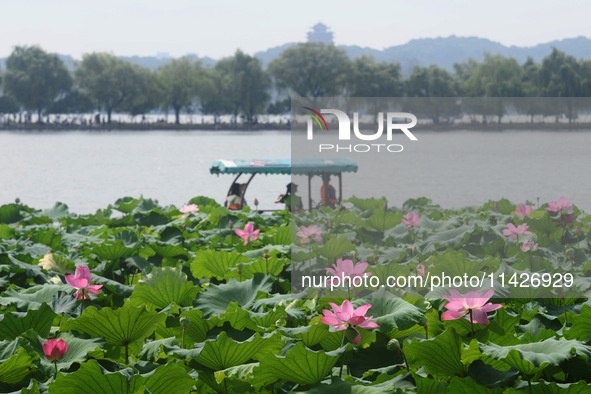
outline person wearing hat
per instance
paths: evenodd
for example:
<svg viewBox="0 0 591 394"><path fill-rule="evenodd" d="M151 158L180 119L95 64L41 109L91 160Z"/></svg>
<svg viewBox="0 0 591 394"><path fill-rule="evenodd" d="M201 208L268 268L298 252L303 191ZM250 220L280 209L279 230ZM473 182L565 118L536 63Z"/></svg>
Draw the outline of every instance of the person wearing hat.
<svg viewBox="0 0 591 394"><path fill-rule="evenodd" d="M301 197L296 195L297 189L297 184L290 182L286 187L286 193L281 195L276 198L275 203L284 203L287 210L291 212L297 212L303 209L303 205Z"/></svg>

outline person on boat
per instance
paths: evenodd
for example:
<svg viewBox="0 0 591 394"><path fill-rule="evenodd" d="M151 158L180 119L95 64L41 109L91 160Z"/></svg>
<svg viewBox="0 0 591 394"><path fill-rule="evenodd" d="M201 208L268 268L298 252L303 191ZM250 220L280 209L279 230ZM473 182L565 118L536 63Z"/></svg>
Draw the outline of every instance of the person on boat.
<svg viewBox="0 0 591 394"><path fill-rule="evenodd" d="M246 203L243 199L242 196L245 186L245 184L233 183L230 189L229 195L227 197L225 202L225 206L231 210L241 210Z"/></svg>
<svg viewBox="0 0 591 394"><path fill-rule="evenodd" d="M281 195L276 198L275 203L285 203L285 209L291 212L298 212L303 209L303 205L301 197L296 194L298 186L294 183L290 182L286 187L286 193Z"/></svg>
<svg viewBox="0 0 591 394"><path fill-rule="evenodd" d="M323 206L328 206L334 208L337 202L336 190L330 183L330 174L326 173L322 173L322 181L323 181L320 192L321 192L321 202Z"/></svg>

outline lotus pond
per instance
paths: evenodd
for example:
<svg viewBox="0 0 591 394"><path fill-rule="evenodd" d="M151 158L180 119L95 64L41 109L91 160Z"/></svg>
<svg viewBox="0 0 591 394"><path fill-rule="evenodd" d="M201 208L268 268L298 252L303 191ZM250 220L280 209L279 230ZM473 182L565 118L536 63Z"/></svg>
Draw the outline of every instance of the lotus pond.
<svg viewBox="0 0 591 394"><path fill-rule="evenodd" d="M591 393L591 304L585 296L589 290L591 218L564 199L534 206L501 200L472 208L450 210L434 205L425 198L407 201L400 207L388 207L386 200L349 198L341 209L324 208L294 217L286 212L262 214L248 210L230 211L208 198L196 197L183 207L161 206L151 199L125 197L91 215L76 215L60 202L45 212L18 203L0 206L0 392L31 393L290 393ZM410 286L393 289L338 290L326 293L301 287L300 274L315 270L339 277L403 275L422 278L428 275L479 273L485 266L491 273L532 274L549 268L574 275L570 293L547 288L542 294L531 286L505 292L495 283L482 291L467 294L461 289L429 289Z"/></svg>

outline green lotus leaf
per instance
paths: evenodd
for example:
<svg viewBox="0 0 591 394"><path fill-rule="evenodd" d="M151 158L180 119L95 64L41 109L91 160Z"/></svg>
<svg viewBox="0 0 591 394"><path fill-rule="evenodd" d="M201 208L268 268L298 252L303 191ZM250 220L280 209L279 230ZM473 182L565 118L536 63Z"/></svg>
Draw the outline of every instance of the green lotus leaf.
<svg viewBox="0 0 591 394"><path fill-rule="evenodd" d="M236 301L241 308L247 308L252 305L259 295L259 293L267 293L271 290L272 284L272 280L268 277L257 273L253 278L242 282L238 282L232 278L227 284L215 285L209 286L206 291L199 294L197 304L203 312L205 317L217 314L225 313L228 303Z"/></svg>
<svg viewBox="0 0 591 394"><path fill-rule="evenodd" d="M130 197L124 197L116 200L114 204L112 205L113 209L117 210L123 213L128 213L132 212L139 203L140 201L137 199Z"/></svg>
<svg viewBox="0 0 591 394"><path fill-rule="evenodd" d="M338 236L338 237L329 239L323 246L319 248L319 253L330 261L334 262L338 259L342 257L351 253L355 248L354 244L349 240L343 236Z"/></svg>
<svg viewBox="0 0 591 394"><path fill-rule="evenodd" d="M329 334L328 325L318 322L319 319L316 318L316 323L311 325L291 328L281 328L281 331L290 337L295 338L301 339L307 347L311 347L316 345L322 342Z"/></svg>
<svg viewBox="0 0 591 394"><path fill-rule="evenodd" d="M460 336L456 333L454 329L448 329L440 335L430 340L423 340L413 339L410 343L405 345L403 349L409 364L412 369L416 369L423 367L427 373L436 376L443 377L466 376L466 368L462 361L462 352L464 345Z"/></svg>
<svg viewBox="0 0 591 394"><path fill-rule="evenodd" d="M6 224L0 224L0 240L5 239L11 239L15 236L15 232L10 226ZM1 223L1 219L0 222Z"/></svg>
<svg viewBox="0 0 591 394"><path fill-rule="evenodd" d="M23 206L16 204L8 204L0 206L0 223L7 224L15 223L21 220L23 217L21 213Z"/></svg>
<svg viewBox="0 0 591 394"><path fill-rule="evenodd" d="M556 339L552 338L540 342L521 344L509 346L499 346L494 344L484 345L480 346L482 353L493 359L502 361L507 365L517 370L526 375L530 376L542 370L548 366L553 365L557 366L564 361L579 355L583 355L588 358L591 356L591 347L575 340Z"/></svg>
<svg viewBox="0 0 591 394"><path fill-rule="evenodd" d="M138 359L149 361L155 361L161 358L166 358L166 354L163 350L165 346L170 347L179 346L179 343L175 337L170 337L164 339L154 340L144 344L141 351L138 355Z"/></svg>
<svg viewBox="0 0 591 394"><path fill-rule="evenodd" d="M157 325L163 323L166 317L165 314L147 311L145 307L136 307L126 302L123 306L117 309L105 308L98 310L94 306L87 307L80 316L72 320L64 321L61 326L62 330L67 331L74 330L86 333L92 336L104 338L107 344L115 346L128 346L136 342L142 341L153 333Z"/></svg>
<svg viewBox="0 0 591 394"><path fill-rule="evenodd" d="M0 339L13 339L30 329L34 330L38 335L44 338L48 336L51 326L56 315L46 303L43 303L38 310L29 310L26 314L20 313L5 313L2 320L0 320Z"/></svg>
<svg viewBox="0 0 591 394"><path fill-rule="evenodd" d="M214 277L218 279L224 279L231 269L235 269L236 267L249 261L249 259L238 253L233 251L229 252L225 251L204 250L197 253L195 260L191 264L191 271L194 277L199 279L204 278L209 278Z"/></svg>
<svg viewBox="0 0 591 394"><path fill-rule="evenodd" d="M158 367L154 372L148 375L142 375L141 378L146 378L143 384L150 394L186 393L191 392L191 389L196 382L187 372L186 369L178 365L169 363L169 364ZM135 376L131 379L135 378L139 380L140 376Z"/></svg>
<svg viewBox="0 0 591 394"><path fill-rule="evenodd" d="M424 314L419 308L381 289L373 294L369 297L357 300L354 303L356 307L366 304L372 304L372 306L366 314L368 316L373 316L372 321L378 324L381 332L387 333L395 329L404 330L409 328L418 323L423 318Z"/></svg>
<svg viewBox="0 0 591 394"><path fill-rule="evenodd" d="M38 215L41 216L45 216L51 219L57 219L61 218L66 217L69 215L69 209L67 205L63 203L59 202L57 202L51 209L47 209L43 211Z"/></svg>
<svg viewBox="0 0 591 394"><path fill-rule="evenodd" d="M175 268L166 267L164 268L154 268L150 274L136 285L130 298L131 305L139 305L146 304L161 309L171 304L175 304L181 306L191 306L200 288L187 280L187 276L179 269Z"/></svg>
<svg viewBox="0 0 591 394"><path fill-rule="evenodd" d="M57 229L53 228L43 228L36 231L32 233L31 238L34 242L48 246L54 249L59 249L62 239L60 234L59 234Z"/></svg>
<svg viewBox="0 0 591 394"><path fill-rule="evenodd" d="M183 246L179 244L174 244L162 242L158 242L149 243L149 247L159 256L163 258L171 258L181 256L188 256L187 250Z"/></svg>
<svg viewBox="0 0 591 394"><path fill-rule="evenodd" d="M293 243L295 232L294 227L291 223L289 226L281 227L277 228L273 231L271 231L266 235L265 240L267 244L274 245L290 245Z"/></svg>
<svg viewBox="0 0 591 394"><path fill-rule="evenodd" d="M357 208L362 211L370 211L382 208L382 210L388 201L384 198L376 199L378 198L365 198L361 199L354 196L345 201L353 204Z"/></svg>
<svg viewBox="0 0 591 394"><path fill-rule="evenodd" d="M93 245L90 251L102 259L112 261L118 261L125 258L135 255L137 253L137 249L133 247L128 247L122 240L118 239L113 241L105 241L102 243Z"/></svg>
<svg viewBox="0 0 591 394"><path fill-rule="evenodd" d="M177 365L169 364L158 367L151 373L144 375L134 375L130 378L123 372L111 372L104 370L94 359L81 365L78 371L65 375L59 374L56 380L49 384L49 394L131 394L148 392L154 394L186 393L190 392L191 388L195 383L194 379L188 375L185 369Z"/></svg>
<svg viewBox="0 0 591 394"><path fill-rule="evenodd" d="M278 334L262 336L256 333L243 341L237 341L229 337L225 331L221 331L219 335L214 339L206 340L203 344L198 344L195 348L186 350L178 347L165 347L167 354L174 354L182 358L190 359L202 366L216 371L225 369L242 364L250 360L259 360L265 357L272 353L278 353L285 344L285 340Z"/></svg>
<svg viewBox="0 0 591 394"><path fill-rule="evenodd" d="M591 339L591 306L587 305L583 305L580 315L573 318L571 329L565 330L564 334L565 338L570 339L575 339L586 342Z"/></svg>
<svg viewBox="0 0 591 394"><path fill-rule="evenodd" d="M43 303L45 303L54 298L60 290L64 290L68 288L64 286L44 284L46 285L38 285L29 287L25 289L9 289L0 296L0 305L6 306L11 305L15 305L18 309L25 310L39 309Z"/></svg>
<svg viewBox="0 0 591 394"><path fill-rule="evenodd" d="M261 337L258 333L254 335L246 341L240 342L234 340L228 337L226 333L222 331L215 340L209 340L205 341L202 349L196 361L206 367L216 370L222 370L243 364L248 361L255 358L257 354L267 356L274 351L279 351L285 342L277 334L267 338Z"/></svg>
<svg viewBox="0 0 591 394"><path fill-rule="evenodd" d="M249 363L240 365L215 372L214 375L217 384L221 384L224 379L235 378L241 380L248 380L253 377L253 372L254 368L260 364L258 363Z"/></svg>
<svg viewBox="0 0 591 394"><path fill-rule="evenodd" d="M391 383L387 386L367 386L346 382L336 377L332 377L329 383L320 383L305 391L297 391L301 394L340 394L344 393L351 394L401 394L409 392Z"/></svg>
<svg viewBox="0 0 591 394"><path fill-rule="evenodd" d="M325 379L338 360L342 352L349 348L350 345L333 352L315 351L309 349L301 342L297 342L294 346L285 353L285 356L279 356L270 354L260 360L260 365L255 370L255 374L260 380L259 385L264 385L260 382L270 383L281 379L286 381L304 385L309 385L316 384Z"/></svg>
<svg viewBox="0 0 591 394"><path fill-rule="evenodd" d="M20 382L27 376L34 371L35 367L33 363L33 359L24 348L19 348L16 354L14 354L6 360L1 360L0 365L0 383L7 384L15 384Z"/></svg>
<svg viewBox="0 0 591 394"><path fill-rule="evenodd" d="M286 263L286 259L280 259L276 257L271 257L267 260L261 257L257 257L253 262L242 264L241 267L237 267L226 273L225 278L226 280L233 278L237 279L240 281L253 278L255 274L260 273L277 277L282 273Z"/></svg>
<svg viewBox="0 0 591 394"><path fill-rule="evenodd" d="M388 230L396 226L401 223L402 215L391 211L384 211L383 207L375 210L373 214L368 218L364 220L360 220L358 223L362 228L366 228L378 231L380 234L384 234Z"/></svg>

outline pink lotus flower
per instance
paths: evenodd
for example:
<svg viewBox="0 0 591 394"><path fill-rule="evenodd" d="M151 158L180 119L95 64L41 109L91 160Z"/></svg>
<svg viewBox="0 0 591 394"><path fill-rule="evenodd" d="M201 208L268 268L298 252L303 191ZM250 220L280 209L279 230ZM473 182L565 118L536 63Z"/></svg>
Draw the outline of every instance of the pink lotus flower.
<svg viewBox="0 0 591 394"><path fill-rule="evenodd" d="M104 286L102 285L90 285L91 281L91 273L88 267L81 266L77 266L74 275L66 275L65 278L67 283L72 287L77 290L73 295L78 299L82 299L84 300L89 299L89 293L95 294L99 294L99 290Z"/></svg>
<svg viewBox="0 0 591 394"><path fill-rule="evenodd" d="M538 244L533 241L528 239L524 241L520 248L522 252L527 252L531 250L532 251L536 250L538 246Z"/></svg>
<svg viewBox="0 0 591 394"><path fill-rule="evenodd" d="M364 273L367 268L369 264L366 262L361 262L354 264L352 260L347 259L347 260L338 259L336 263L331 266L334 268L325 268L325 270L338 277L363 277L364 275L370 276L373 274L370 272Z"/></svg>
<svg viewBox="0 0 591 394"><path fill-rule="evenodd" d="M551 212L568 211L572 209L572 206L571 199L565 199L564 197L560 197L559 201L554 201L548 202L548 205L547 210Z"/></svg>
<svg viewBox="0 0 591 394"><path fill-rule="evenodd" d="M183 214L183 218L185 218L191 215L196 215L199 211L199 207L195 204L188 204L190 205L185 204L178 210Z"/></svg>
<svg viewBox="0 0 591 394"><path fill-rule="evenodd" d="M507 229L502 230L502 234L508 237L509 240L513 240L517 239L518 236L524 236L533 235L533 233L529 231L527 231L529 226L525 223L524 223L516 227L512 222L507 225Z"/></svg>
<svg viewBox="0 0 591 394"><path fill-rule="evenodd" d="M308 244L314 241L319 243L323 240L321 236L323 234L323 230L320 227L313 225L306 227L304 226L300 227L300 231L296 233L296 236L300 237L300 244Z"/></svg>
<svg viewBox="0 0 591 394"><path fill-rule="evenodd" d="M492 288L484 292L470 291L465 295L463 295L454 289L450 290L451 297L442 297L449 302L444 306L449 310L443 313L442 318L444 320L455 320L463 317L471 312L472 312L472 323L477 323L483 325L488 325L488 318L486 313L502 308L502 304L497 304L487 303L494 294L494 290Z"/></svg>
<svg viewBox="0 0 591 394"><path fill-rule="evenodd" d="M366 329L378 328L379 327L375 322L371 322L373 316L365 317L365 315L372 306L371 304L366 304L355 309L349 300L345 300L340 307L334 303L328 302L332 309L332 311L325 309L322 312L324 316L320 321L332 327L337 331L345 330L352 327L357 333L356 337L351 341L355 344L358 344L360 340L360 332L354 328L359 327Z"/></svg>
<svg viewBox="0 0 591 394"><path fill-rule="evenodd" d="M532 205L518 204L517 209L516 207L515 215L519 217L525 217L530 215L532 211Z"/></svg>
<svg viewBox="0 0 591 394"><path fill-rule="evenodd" d="M63 358L65 354L66 354L68 350L68 346L66 342L62 339L50 339L42 345L45 356L49 361L57 361Z"/></svg>
<svg viewBox="0 0 591 394"><path fill-rule="evenodd" d="M424 278L425 274L425 265L421 263L419 264L418 264L416 268L417 276L421 278Z"/></svg>
<svg viewBox="0 0 591 394"><path fill-rule="evenodd" d="M236 229L234 230L236 234L244 240L243 246L245 246L250 242L258 239L258 235L260 231L260 229L254 230L254 226L252 222L249 222L245 225L244 230Z"/></svg>
<svg viewBox="0 0 591 394"><path fill-rule="evenodd" d="M419 220L420 218L419 213L408 212L406 215L405 219L402 219L402 222L405 226L407 230L414 228L419 228L420 226Z"/></svg>

